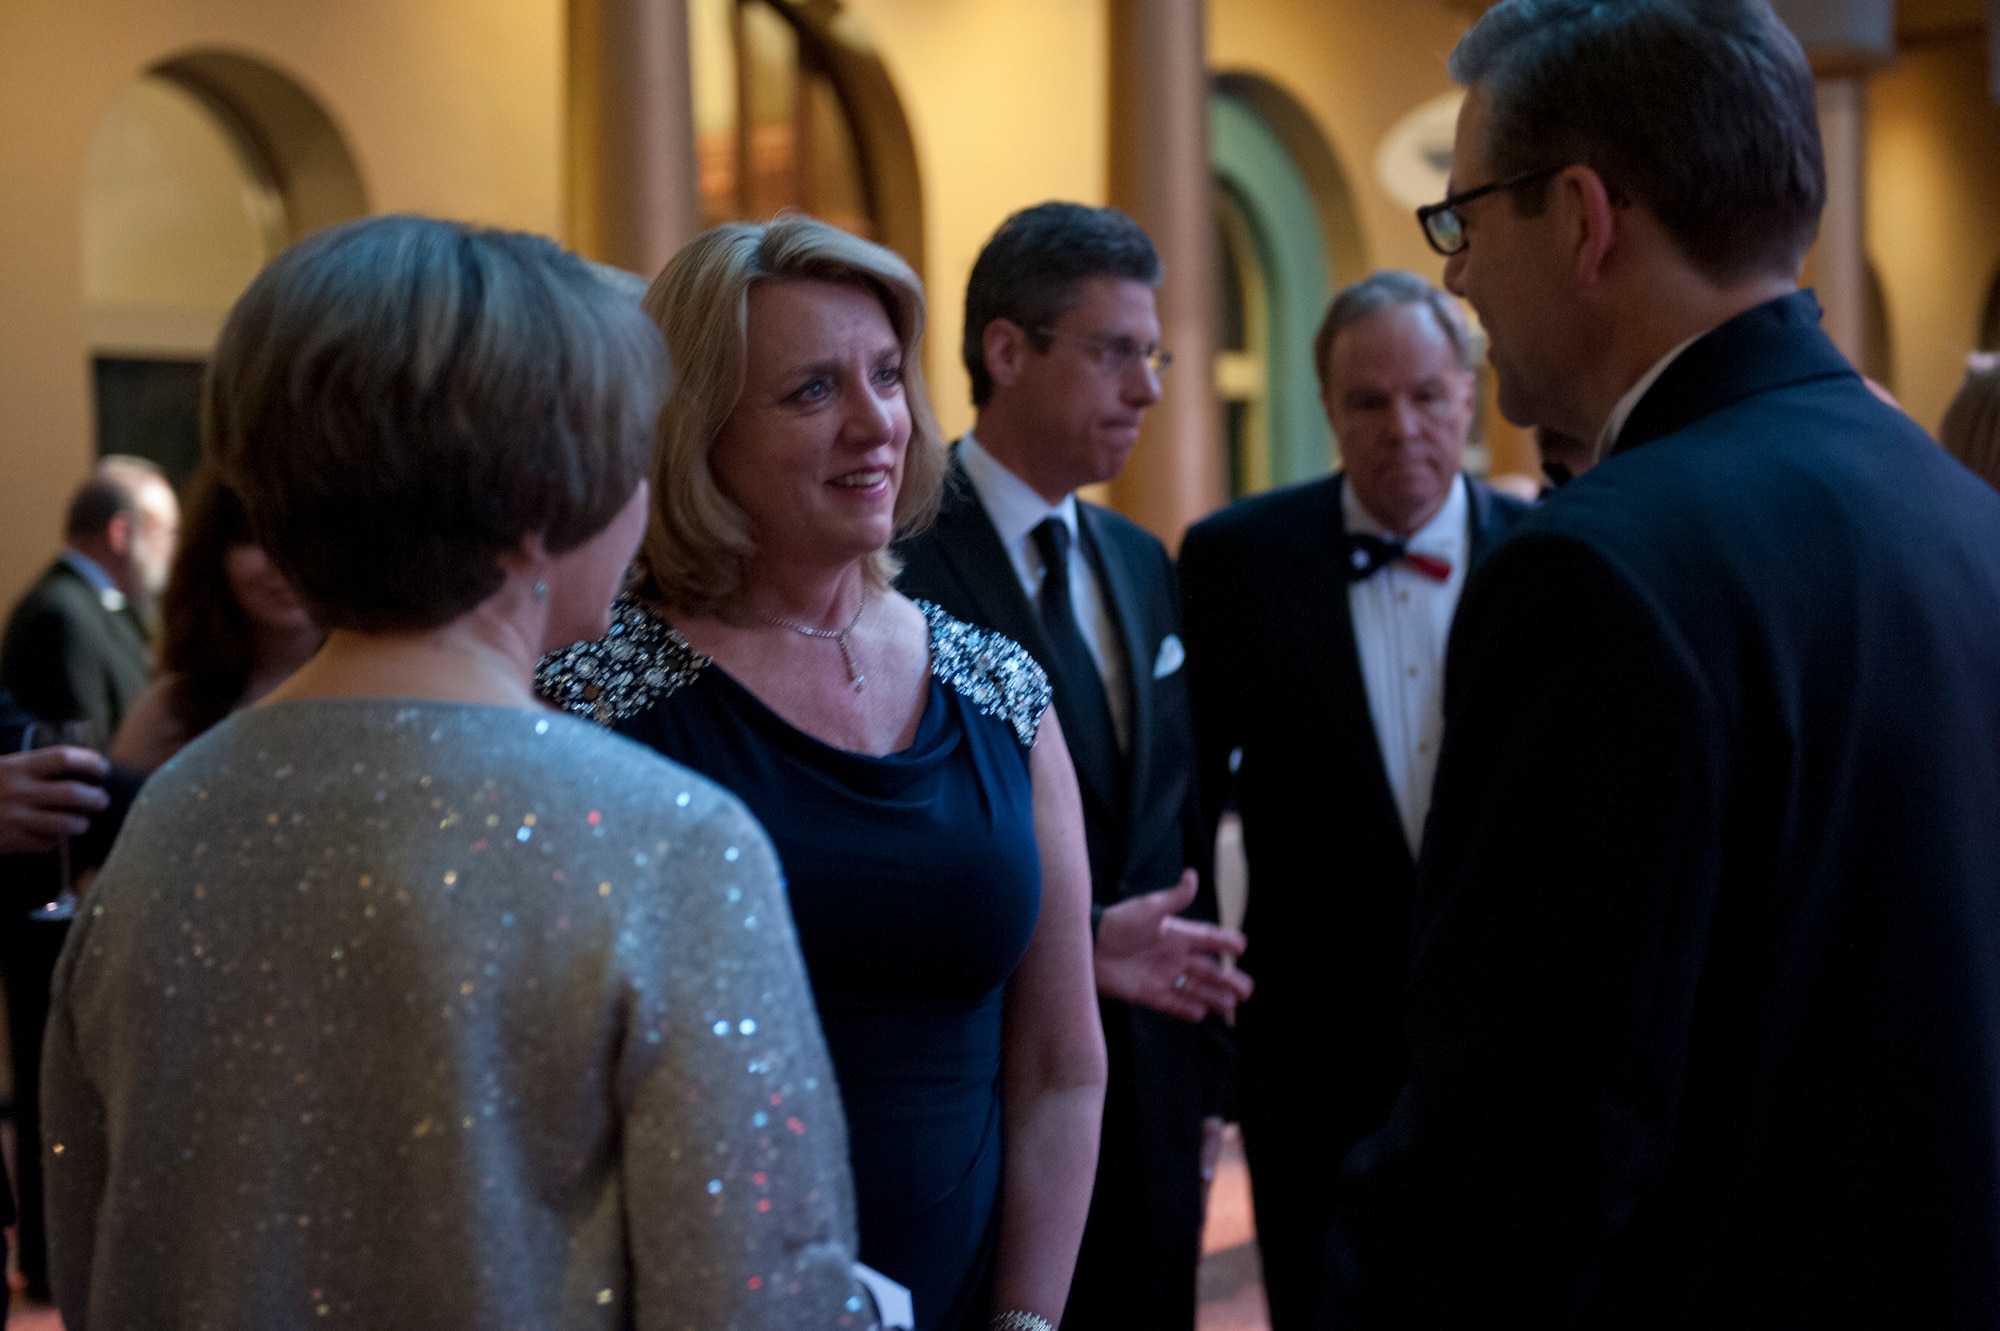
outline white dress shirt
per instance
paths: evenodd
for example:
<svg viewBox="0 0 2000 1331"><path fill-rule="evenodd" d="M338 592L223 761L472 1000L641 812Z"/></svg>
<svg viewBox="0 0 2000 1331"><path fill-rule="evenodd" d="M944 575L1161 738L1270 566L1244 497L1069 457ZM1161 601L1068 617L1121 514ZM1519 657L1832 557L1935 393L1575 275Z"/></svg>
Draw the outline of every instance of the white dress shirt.
<svg viewBox="0 0 2000 1331"><path fill-rule="evenodd" d="M1395 559L1368 578L1348 584L1348 604L1371 716L1389 784L1413 855L1419 850L1444 726L1442 699L1445 647L1469 560L1468 494L1465 479L1458 477L1438 513L1407 540L1408 550L1447 561L1452 571L1444 581L1436 581ZM1392 534L1362 506L1351 485L1342 484L1345 530L1387 536Z"/></svg>
<svg viewBox="0 0 2000 1331"><path fill-rule="evenodd" d="M1068 571L1072 603L1082 635L1100 674L1114 731L1121 747L1129 748L1129 697L1125 685L1127 667L1123 647L1109 601L1084 550L1079 530L1076 498L1071 493L1054 506L986 451L969 430L959 445L960 462L986 514L997 531L1029 603L1039 611L1041 586L1047 571L1032 532L1051 515L1061 520L1069 530Z"/></svg>
<svg viewBox="0 0 2000 1331"><path fill-rule="evenodd" d="M1645 395L1677 358L1704 334L1697 334L1672 348L1643 375L1614 406L1599 433L1596 450L1596 460L1601 461L1609 455L1630 416Z"/></svg>

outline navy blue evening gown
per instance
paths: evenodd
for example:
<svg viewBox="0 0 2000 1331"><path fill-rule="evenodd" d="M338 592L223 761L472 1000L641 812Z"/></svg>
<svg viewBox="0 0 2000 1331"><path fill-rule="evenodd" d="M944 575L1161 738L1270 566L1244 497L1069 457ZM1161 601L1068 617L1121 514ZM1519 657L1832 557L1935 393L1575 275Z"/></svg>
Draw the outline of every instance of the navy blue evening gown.
<svg viewBox="0 0 2000 1331"><path fill-rule="evenodd" d="M1028 753L1050 693L1044 673L1017 644L920 603L931 630L932 680L917 734L907 749L879 758L834 748L790 726L645 606L621 597L608 636L547 657L537 679L544 695L712 778L743 800L771 834L788 882L790 905L841 1090L849 1133L863 1261L913 1289L918 1331L983 1331L989 1316L1004 1148L1001 1067L1004 989L1033 935L1041 900Z"/></svg>

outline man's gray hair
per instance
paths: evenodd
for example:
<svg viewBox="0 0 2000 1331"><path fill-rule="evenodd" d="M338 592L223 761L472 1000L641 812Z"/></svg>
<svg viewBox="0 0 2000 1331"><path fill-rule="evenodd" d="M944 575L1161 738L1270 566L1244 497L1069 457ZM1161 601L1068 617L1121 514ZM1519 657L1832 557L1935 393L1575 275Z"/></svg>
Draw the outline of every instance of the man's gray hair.
<svg viewBox="0 0 2000 1331"><path fill-rule="evenodd" d="M1794 276L1816 234L1827 190L1812 75L1801 46L1764 0L1505 0L1480 18L1451 54L1450 75L1491 99L1485 146L1492 180L1581 164L1598 172L1614 202L1639 204L1658 220L1694 265L1720 283L1775 271ZM1546 179L1513 190L1515 204L1524 216L1538 215L1547 197ZM1458 191L1492 182L1454 178Z"/></svg>
<svg viewBox="0 0 2000 1331"><path fill-rule="evenodd" d="M99 459L90 476L72 497L66 514L65 537L70 540L101 536L115 516L136 514L141 489L151 482L167 484L163 470L148 458L112 453Z"/></svg>
<svg viewBox="0 0 2000 1331"><path fill-rule="evenodd" d="M1470 373L1477 370L1478 347L1458 303L1447 293L1415 273L1401 270L1382 269L1344 288L1333 298L1314 340L1314 363L1323 391L1327 385L1333 344L1341 331L1388 308L1416 305L1428 310L1451 346L1460 367Z"/></svg>

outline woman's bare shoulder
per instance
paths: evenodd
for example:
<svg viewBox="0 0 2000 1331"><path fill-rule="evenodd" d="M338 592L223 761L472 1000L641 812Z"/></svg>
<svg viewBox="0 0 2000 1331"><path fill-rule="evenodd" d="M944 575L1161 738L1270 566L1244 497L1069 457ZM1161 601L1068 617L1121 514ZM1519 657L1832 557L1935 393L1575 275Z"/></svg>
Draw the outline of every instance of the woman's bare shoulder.
<svg viewBox="0 0 2000 1331"><path fill-rule="evenodd" d="M1007 722L1024 748L1034 748L1040 723L1053 695L1045 670L1021 645L1005 635L956 618L931 602L912 603L923 620L933 676L972 702L981 711Z"/></svg>

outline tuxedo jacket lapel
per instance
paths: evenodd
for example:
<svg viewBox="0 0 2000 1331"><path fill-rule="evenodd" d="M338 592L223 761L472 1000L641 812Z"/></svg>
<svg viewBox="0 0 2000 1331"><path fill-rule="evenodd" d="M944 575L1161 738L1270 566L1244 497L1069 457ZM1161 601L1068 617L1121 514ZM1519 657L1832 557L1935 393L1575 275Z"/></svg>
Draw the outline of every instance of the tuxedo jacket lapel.
<svg viewBox="0 0 2000 1331"><path fill-rule="evenodd" d="M938 549L970 600L985 617L979 621L1020 643L1039 663L1051 659L1049 644L1040 627L1039 616L1020 587L1019 578L1010 559L964 472L960 469L954 452L944 487L937 523Z"/></svg>
<svg viewBox="0 0 2000 1331"><path fill-rule="evenodd" d="M1079 524L1095 557L1124 650L1126 662L1128 737L1126 759L1129 791L1145 790L1151 758L1153 727L1152 671L1157 643L1148 643L1144 617L1144 591L1125 551L1110 537L1099 511L1094 506L1078 500Z"/></svg>

